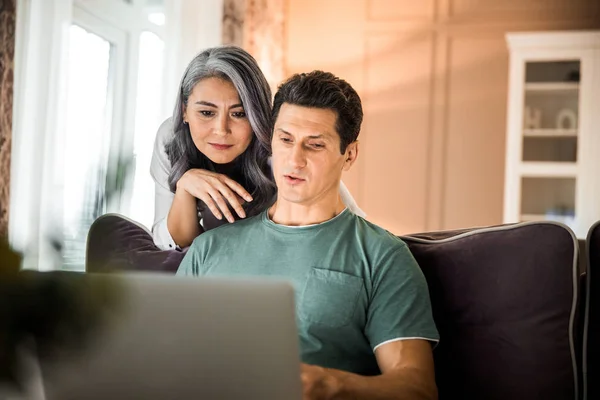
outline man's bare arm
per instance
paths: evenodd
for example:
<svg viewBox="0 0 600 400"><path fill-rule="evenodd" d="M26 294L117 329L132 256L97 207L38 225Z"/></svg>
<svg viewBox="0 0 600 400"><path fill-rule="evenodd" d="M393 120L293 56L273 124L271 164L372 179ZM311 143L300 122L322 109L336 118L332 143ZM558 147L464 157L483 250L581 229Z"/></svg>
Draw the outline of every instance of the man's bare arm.
<svg viewBox="0 0 600 400"><path fill-rule="evenodd" d="M378 347L375 352L381 375L370 377L362 376L338 370L324 368L308 365L303 365L302 376L305 400L330 399L370 399L374 400L411 399L436 400L437 396L432 350L429 342L419 339L410 339L391 342Z"/></svg>

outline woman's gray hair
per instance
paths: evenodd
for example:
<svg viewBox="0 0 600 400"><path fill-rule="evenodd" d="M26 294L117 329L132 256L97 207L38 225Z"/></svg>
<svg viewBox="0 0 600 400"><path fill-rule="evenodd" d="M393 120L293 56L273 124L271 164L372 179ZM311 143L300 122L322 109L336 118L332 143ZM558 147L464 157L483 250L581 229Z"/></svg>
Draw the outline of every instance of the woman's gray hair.
<svg viewBox="0 0 600 400"><path fill-rule="evenodd" d="M265 209L273 202L276 189L268 162L270 151L270 141L273 124L271 114L271 91L267 81L253 57L241 48L233 46L220 46L203 50L188 65L181 81L173 115L174 138L165 147L172 168L168 181L171 191L175 192L177 182L188 169L197 168L215 171L215 166L210 159L198 150L192 139L188 124L184 124L183 115L188 99L197 83L206 78L217 77L230 81L237 91L254 134L249 147L235 160L242 178L240 183L255 199L244 207L248 215L255 215Z"/></svg>

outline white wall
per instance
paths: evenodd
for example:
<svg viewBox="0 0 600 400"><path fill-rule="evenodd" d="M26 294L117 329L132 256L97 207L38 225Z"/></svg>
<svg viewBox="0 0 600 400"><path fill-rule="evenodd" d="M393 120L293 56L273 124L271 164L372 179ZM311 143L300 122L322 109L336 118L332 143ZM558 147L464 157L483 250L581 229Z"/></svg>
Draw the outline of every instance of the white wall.
<svg viewBox="0 0 600 400"><path fill-rule="evenodd" d="M172 115L179 84L186 67L193 57L206 48L222 45L223 0L165 0L165 14L166 18L165 27L165 64L164 68L165 74L164 86L166 89L162 109L165 116Z"/></svg>

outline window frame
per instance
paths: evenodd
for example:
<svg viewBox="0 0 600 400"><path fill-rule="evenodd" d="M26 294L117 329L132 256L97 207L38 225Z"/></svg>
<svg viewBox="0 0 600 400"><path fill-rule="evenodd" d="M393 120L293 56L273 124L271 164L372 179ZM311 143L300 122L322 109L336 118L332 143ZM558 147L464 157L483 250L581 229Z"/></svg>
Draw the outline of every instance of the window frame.
<svg viewBox="0 0 600 400"><path fill-rule="evenodd" d="M24 253L23 269L52 270L56 265L56 255L49 241L49 235L62 229L62 190L60 186L64 169L60 169L61 146L65 125L69 27L74 24L111 42L110 93L107 97L110 114L110 128L108 174L114 176L117 161L133 157L138 69L139 42L142 31L151 31L164 40L164 29L147 20L148 10L144 0L132 0L128 3L118 0L17 0L17 16L15 60L15 97L13 113L13 148L11 160L11 182L9 228L9 241L12 247ZM107 205L106 211L127 214L131 197L132 182L128 182L124 192L112 203Z"/></svg>

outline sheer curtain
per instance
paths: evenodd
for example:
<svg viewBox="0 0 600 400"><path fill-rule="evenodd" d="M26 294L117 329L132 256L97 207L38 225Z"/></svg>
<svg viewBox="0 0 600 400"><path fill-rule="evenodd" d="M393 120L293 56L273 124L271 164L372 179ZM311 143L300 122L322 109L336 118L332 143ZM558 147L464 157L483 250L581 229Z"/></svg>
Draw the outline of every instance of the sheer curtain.
<svg viewBox="0 0 600 400"><path fill-rule="evenodd" d="M109 94L112 90L109 74L111 59L111 43L103 38L76 25L72 25L69 31L69 60L68 65L66 126L63 157L57 159L55 168L63 172L62 201L63 251L63 269L81 269L85 260L85 238L90 225L102 212L99 206L103 190L110 138L111 115Z"/></svg>

